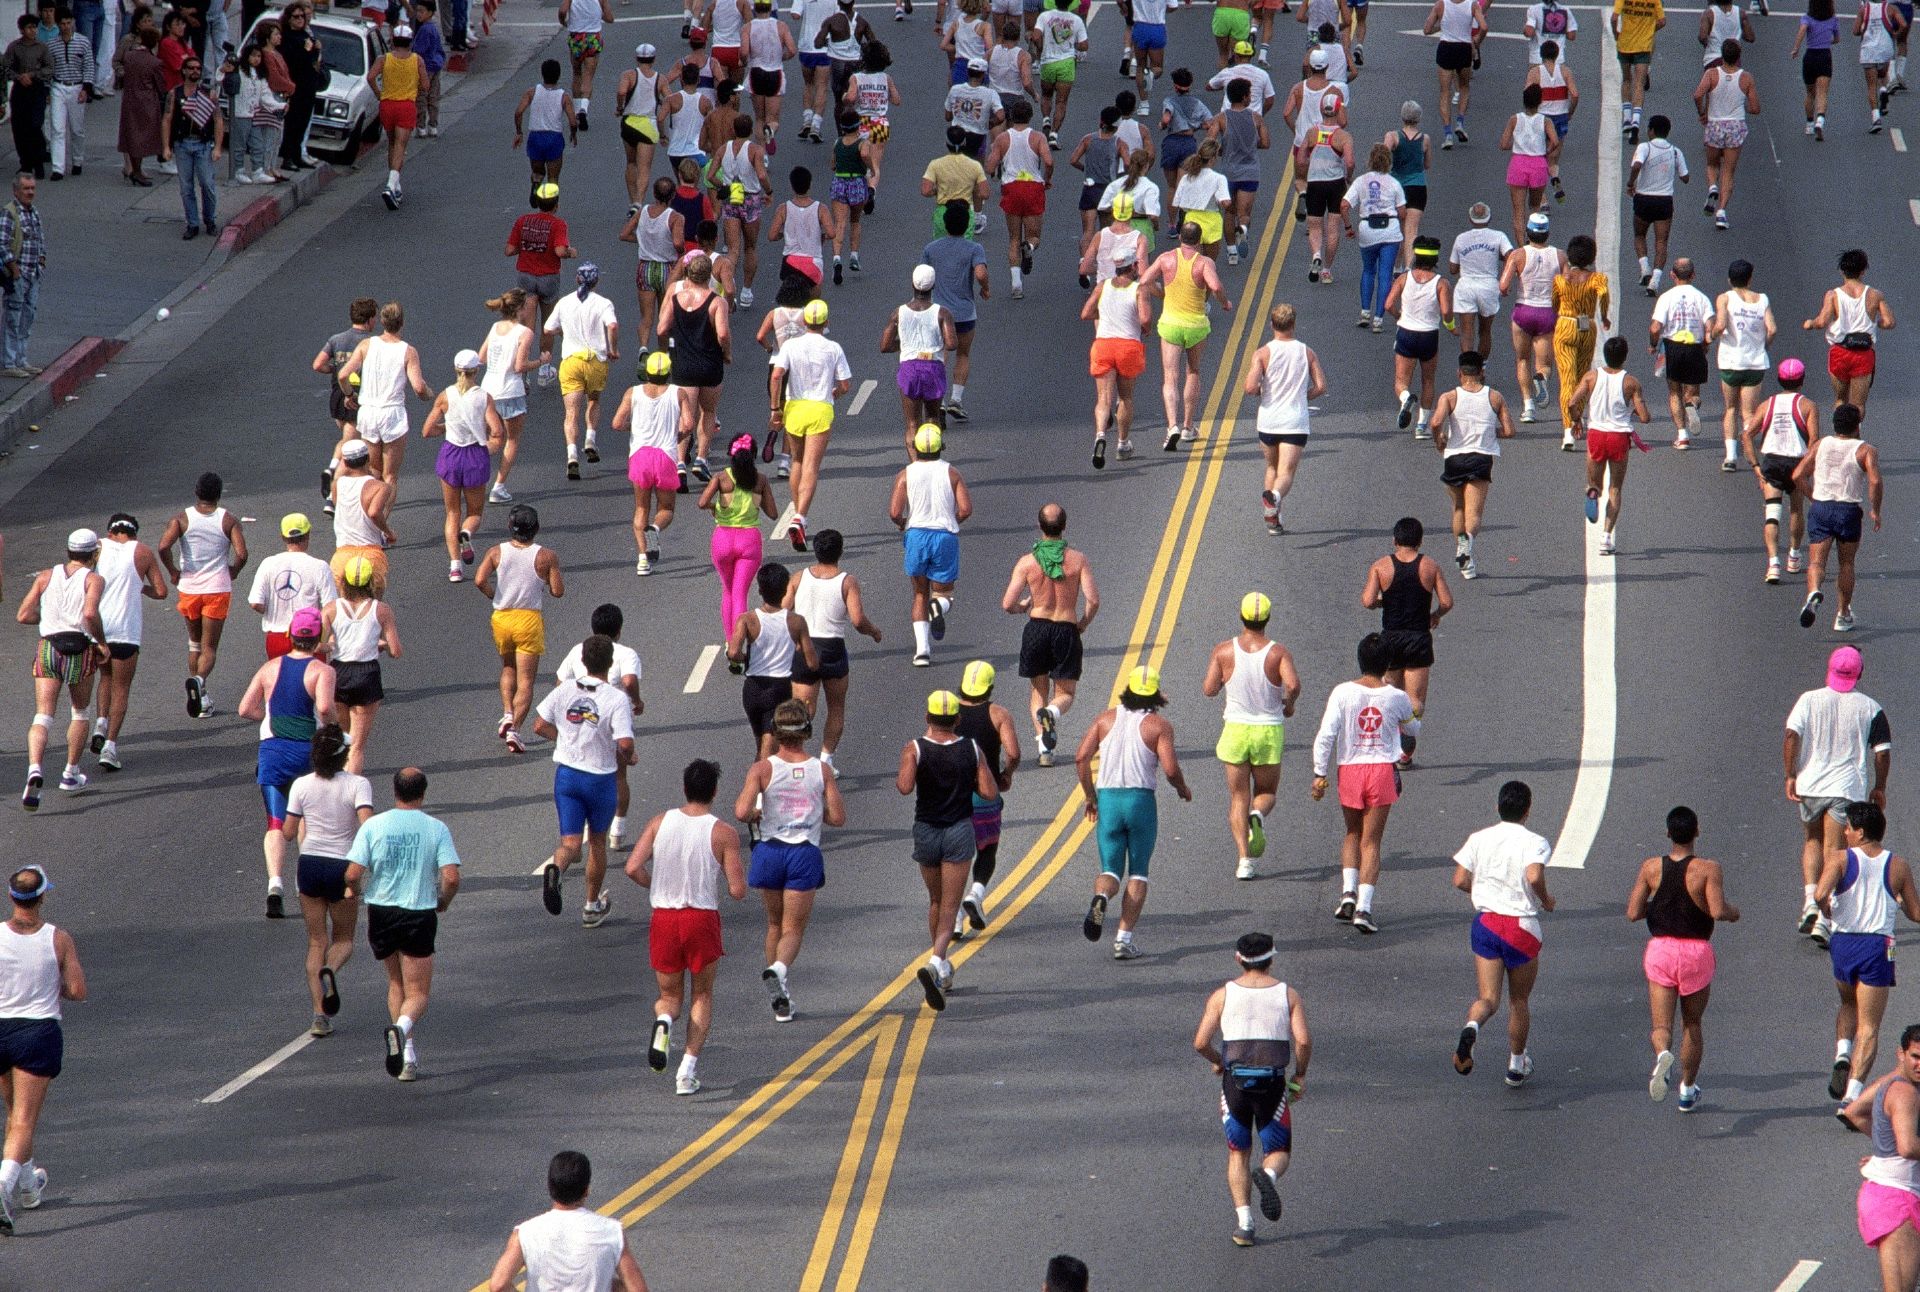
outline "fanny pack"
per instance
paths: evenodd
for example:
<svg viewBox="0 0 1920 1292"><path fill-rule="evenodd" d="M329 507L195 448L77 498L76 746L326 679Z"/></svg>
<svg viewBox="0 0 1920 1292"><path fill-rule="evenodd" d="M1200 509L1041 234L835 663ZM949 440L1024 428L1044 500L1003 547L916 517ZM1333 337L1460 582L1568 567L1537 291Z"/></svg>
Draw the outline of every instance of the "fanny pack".
<svg viewBox="0 0 1920 1292"><path fill-rule="evenodd" d="M1848 332L1842 336L1839 342L1841 348L1852 351L1868 351L1873 349L1873 337L1871 333L1865 332Z"/></svg>
<svg viewBox="0 0 1920 1292"><path fill-rule="evenodd" d="M1394 217L1389 214L1370 214L1365 217L1366 226L1373 229L1385 229L1391 224Z"/></svg>
<svg viewBox="0 0 1920 1292"><path fill-rule="evenodd" d="M1282 1069L1273 1066L1229 1065L1226 1069L1226 1074L1242 1091L1255 1092L1269 1088L1283 1077Z"/></svg>
<svg viewBox="0 0 1920 1292"><path fill-rule="evenodd" d="M67 657L78 656L85 653L91 644L90 640L84 632L73 631L50 634L44 639L54 652Z"/></svg>

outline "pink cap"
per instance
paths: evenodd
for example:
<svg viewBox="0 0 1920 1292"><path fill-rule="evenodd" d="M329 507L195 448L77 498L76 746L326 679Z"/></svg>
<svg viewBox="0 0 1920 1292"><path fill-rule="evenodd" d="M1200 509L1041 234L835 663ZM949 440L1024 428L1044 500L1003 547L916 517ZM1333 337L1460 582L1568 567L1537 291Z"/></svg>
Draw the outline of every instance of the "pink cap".
<svg viewBox="0 0 1920 1292"><path fill-rule="evenodd" d="M311 607L304 607L294 612L289 623L289 636L294 638L309 639L316 639L322 634L322 619L319 611Z"/></svg>
<svg viewBox="0 0 1920 1292"><path fill-rule="evenodd" d="M1833 651L1829 658L1827 677L1827 687L1839 692L1852 692L1857 685L1863 669L1863 659L1859 650L1852 646L1841 646Z"/></svg>
<svg viewBox="0 0 1920 1292"><path fill-rule="evenodd" d="M1784 381L1803 380L1805 373L1805 366L1799 359L1789 357L1781 361L1778 366L1777 373L1779 378Z"/></svg>

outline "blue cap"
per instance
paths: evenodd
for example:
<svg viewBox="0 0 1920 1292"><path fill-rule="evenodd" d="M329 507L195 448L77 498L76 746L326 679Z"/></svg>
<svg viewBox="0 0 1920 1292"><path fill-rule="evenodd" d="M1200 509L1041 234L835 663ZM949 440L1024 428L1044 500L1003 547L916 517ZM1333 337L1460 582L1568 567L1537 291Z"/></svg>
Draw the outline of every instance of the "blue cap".
<svg viewBox="0 0 1920 1292"><path fill-rule="evenodd" d="M41 865L36 863L27 865L14 872L9 879L9 894L14 900L24 902L37 900L52 890L54 886ZM19 876L29 872L39 877L38 885L27 891L23 891L15 882Z"/></svg>

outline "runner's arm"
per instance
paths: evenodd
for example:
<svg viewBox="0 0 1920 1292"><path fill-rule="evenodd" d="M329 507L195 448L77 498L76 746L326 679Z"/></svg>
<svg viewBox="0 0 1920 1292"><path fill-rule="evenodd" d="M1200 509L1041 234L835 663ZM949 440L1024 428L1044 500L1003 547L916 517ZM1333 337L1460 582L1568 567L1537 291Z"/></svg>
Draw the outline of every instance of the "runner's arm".
<svg viewBox="0 0 1920 1292"><path fill-rule="evenodd" d="M766 787L768 762L763 758L752 764L744 779L741 790L735 801L734 814L737 820L748 823L758 821L761 816L761 808L756 802Z"/></svg>
<svg viewBox="0 0 1920 1292"><path fill-rule="evenodd" d="M843 583L843 598L849 621L855 629L879 644L882 640L882 632L867 616L862 595L856 578L849 572Z"/></svg>
<svg viewBox="0 0 1920 1292"><path fill-rule="evenodd" d="M1224 1007L1225 988L1221 987L1211 993L1203 1009L1203 1013L1193 1041L1193 1049L1218 1073L1223 1069L1223 1057L1214 1044Z"/></svg>
<svg viewBox="0 0 1920 1292"><path fill-rule="evenodd" d="M40 603L44 590L50 579L50 571L42 571L34 580L16 613L16 621L26 625L38 624L41 618Z"/></svg>
<svg viewBox="0 0 1920 1292"><path fill-rule="evenodd" d="M632 850L624 867L625 872L632 881L643 887L651 887L651 861L661 819L661 815L656 815L647 824L642 834Z"/></svg>
<svg viewBox="0 0 1920 1292"><path fill-rule="evenodd" d="M896 777L896 789L902 795L912 794L915 790L917 765L916 742L910 741L903 745Z"/></svg>
<svg viewBox="0 0 1920 1292"><path fill-rule="evenodd" d="M1892 890L1902 910L1910 921L1920 923L1920 893L1916 893L1911 871L1905 860L1897 856L1890 859L1889 874Z"/></svg>
<svg viewBox="0 0 1920 1292"><path fill-rule="evenodd" d="M1231 643L1220 643L1211 653L1202 685L1202 695L1209 698L1219 695L1224 686L1230 670L1228 664L1232 649Z"/></svg>
<svg viewBox="0 0 1920 1292"><path fill-rule="evenodd" d="M135 562L136 571L143 581L142 594L149 599L164 600L168 593L167 580L152 550L140 544L136 551Z"/></svg>
<svg viewBox="0 0 1920 1292"><path fill-rule="evenodd" d="M87 987L84 972L80 963L76 945L66 929L55 928L55 950L60 979L60 994L63 1001L84 1002L87 997Z"/></svg>
<svg viewBox="0 0 1920 1292"><path fill-rule="evenodd" d="M1714 920L1725 922L1737 922L1741 916L1739 910L1725 900L1723 890L1723 872L1717 863L1711 863L1705 871L1703 885L1705 900L1703 905Z"/></svg>
<svg viewBox="0 0 1920 1292"><path fill-rule="evenodd" d="M1082 583L1081 592L1085 609L1078 621L1078 628L1083 634L1097 615L1100 605L1100 600L1091 564L1082 558Z"/></svg>
<svg viewBox="0 0 1920 1292"><path fill-rule="evenodd" d="M949 467L950 478L955 496L955 512L957 521L963 523L970 519L973 511L969 489L956 469Z"/></svg>

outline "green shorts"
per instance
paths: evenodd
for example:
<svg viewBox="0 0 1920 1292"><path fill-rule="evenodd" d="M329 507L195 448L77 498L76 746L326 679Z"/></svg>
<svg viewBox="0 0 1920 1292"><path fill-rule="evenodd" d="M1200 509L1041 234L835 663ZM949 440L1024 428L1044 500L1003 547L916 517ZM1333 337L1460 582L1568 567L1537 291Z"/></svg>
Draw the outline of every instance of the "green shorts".
<svg viewBox="0 0 1920 1292"><path fill-rule="evenodd" d="M1618 63L1623 70L1635 66L1650 66L1652 55L1652 50L1630 53L1618 50L1616 55Z"/></svg>
<svg viewBox="0 0 1920 1292"><path fill-rule="evenodd" d="M1163 315L1156 325L1157 333L1161 340L1184 349L1189 349L1202 343L1210 336L1211 323L1204 318L1194 322L1185 322Z"/></svg>
<svg viewBox="0 0 1920 1292"><path fill-rule="evenodd" d="M1220 762L1235 765L1275 766L1281 763L1284 744L1284 727L1280 724L1262 725L1228 722L1223 727L1214 753Z"/></svg>
<svg viewBox="0 0 1920 1292"><path fill-rule="evenodd" d="M1743 388L1756 387L1762 384L1767 374L1765 368L1748 370L1734 369L1721 369L1720 380L1724 385L1734 388Z"/></svg>
<svg viewBox="0 0 1920 1292"><path fill-rule="evenodd" d="M1070 85L1074 83L1076 75L1076 60L1069 58L1042 63L1040 67L1040 78L1042 86Z"/></svg>
<svg viewBox="0 0 1920 1292"><path fill-rule="evenodd" d="M1235 41L1249 39L1252 27L1251 16L1249 10L1222 6L1217 6L1212 17L1212 33L1215 37Z"/></svg>

